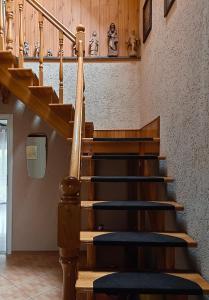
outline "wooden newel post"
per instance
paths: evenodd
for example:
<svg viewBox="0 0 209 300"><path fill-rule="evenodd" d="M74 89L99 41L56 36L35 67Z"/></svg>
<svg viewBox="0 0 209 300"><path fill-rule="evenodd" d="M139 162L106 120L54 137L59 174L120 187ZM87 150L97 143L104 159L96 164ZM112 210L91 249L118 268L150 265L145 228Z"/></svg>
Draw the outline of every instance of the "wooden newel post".
<svg viewBox="0 0 209 300"><path fill-rule="evenodd" d="M63 32L60 31L59 34L59 50L60 60L59 77L59 102L62 103L63 103L64 99L64 94L63 77L63 53L64 37Z"/></svg>
<svg viewBox="0 0 209 300"><path fill-rule="evenodd" d="M62 194L58 209L58 243L60 255L60 261L63 271L63 300L76 300L76 291L75 286L77 278L77 267L79 255L80 241L80 186L81 186L80 182L77 178L73 177L67 177L63 179L60 188Z"/></svg>
<svg viewBox="0 0 209 300"><path fill-rule="evenodd" d="M76 53L78 57L83 56L85 56L85 27L81 24L77 26L76 31L77 29L76 38ZM82 41L82 49L80 49L80 41ZM83 53L79 52L82 51Z"/></svg>
<svg viewBox="0 0 209 300"><path fill-rule="evenodd" d="M6 3L6 9L7 27L7 32L6 41L7 45L6 49L12 52L13 50L13 41L14 43L13 34L13 30L14 12L14 1L12 0L7 0Z"/></svg>

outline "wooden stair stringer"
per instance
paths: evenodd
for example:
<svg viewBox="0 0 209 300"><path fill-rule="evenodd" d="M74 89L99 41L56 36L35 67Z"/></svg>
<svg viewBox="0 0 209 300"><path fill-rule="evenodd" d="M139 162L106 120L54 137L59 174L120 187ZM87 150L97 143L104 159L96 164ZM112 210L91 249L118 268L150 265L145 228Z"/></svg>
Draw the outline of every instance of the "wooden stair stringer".
<svg viewBox="0 0 209 300"><path fill-rule="evenodd" d="M40 116L44 121L54 129L62 136L66 138L68 138L72 136L72 128L70 125L54 112L50 109L51 108L36 97L36 96L32 95L31 91L17 80L15 80L9 72L8 70L4 70L6 69L0 65L0 70L1 74L0 79L0 83L8 89L15 96L20 100L30 109L36 114Z"/></svg>

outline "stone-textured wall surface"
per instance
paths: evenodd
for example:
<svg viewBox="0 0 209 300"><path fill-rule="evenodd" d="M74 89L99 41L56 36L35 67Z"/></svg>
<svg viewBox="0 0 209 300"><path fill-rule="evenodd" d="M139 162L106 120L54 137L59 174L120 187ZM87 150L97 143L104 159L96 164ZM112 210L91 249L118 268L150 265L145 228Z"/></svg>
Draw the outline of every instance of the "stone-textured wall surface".
<svg viewBox="0 0 209 300"><path fill-rule="evenodd" d="M124 128L131 129L138 128L140 123L139 116L140 105L139 98L139 88L140 84L139 79L139 61L131 61L127 62L121 61L122 62L99 63L85 63L86 99L86 115L87 121L93 121L96 129L105 129ZM77 70L77 63L64 63L64 99L65 103L75 103L76 74ZM52 85L58 92L59 74L59 63L45 63L44 68L45 78L44 85ZM27 63L26 66L31 68L38 74L38 63Z"/></svg>
<svg viewBox="0 0 209 300"><path fill-rule="evenodd" d="M167 162L168 173L177 180L173 187L178 201L185 205L185 212L179 220L186 228L191 236L197 240L199 245L198 249L191 253L197 266L204 276L209 280L209 0L177 0L166 19L164 16L164 0L153 0L153 22L152 31L146 42L142 47L142 59L140 67L140 110L141 126L158 116L161 116L161 152L167 156ZM144 1L140 1L142 6Z"/></svg>

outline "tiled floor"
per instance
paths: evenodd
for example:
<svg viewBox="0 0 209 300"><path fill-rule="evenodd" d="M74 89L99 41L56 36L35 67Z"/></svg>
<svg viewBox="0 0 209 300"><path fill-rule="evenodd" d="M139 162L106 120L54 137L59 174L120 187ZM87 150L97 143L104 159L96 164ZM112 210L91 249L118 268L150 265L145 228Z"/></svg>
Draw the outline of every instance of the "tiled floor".
<svg viewBox="0 0 209 300"><path fill-rule="evenodd" d="M0 256L0 300L61 300L61 293L62 275L61 268L58 262L58 256L52 253L40 254L22 254L18 253L7 257L3 255Z"/></svg>

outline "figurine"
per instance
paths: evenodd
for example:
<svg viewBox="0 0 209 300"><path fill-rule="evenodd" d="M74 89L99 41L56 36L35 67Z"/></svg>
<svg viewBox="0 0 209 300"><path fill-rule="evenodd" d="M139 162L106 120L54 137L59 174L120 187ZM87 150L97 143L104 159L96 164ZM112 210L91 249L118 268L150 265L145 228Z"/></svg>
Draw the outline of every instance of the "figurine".
<svg viewBox="0 0 209 300"><path fill-rule="evenodd" d="M39 42L36 42L35 44L34 57L39 57L40 55L40 46Z"/></svg>
<svg viewBox="0 0 209 300"><path fill-rule="evenodd" d="M58 55L59 58L61 53L60 49L59 48ZM62 48L62 57L64 54L64 50Z"/></svg>
<svg viewBox="0 0 209 300"><path fill-rule="evenodd" d="M53 55L52 50L50 49L48 49L47 53L47 57L52 57Z"/></svg>
<svg viewBox="0 0 209 300"><path fill-rule="evenodd" d="M95 30L92 34L92 37L90 41L89 42L89 55L92 56L96 56L98 55L99 45L99 41L97 39L97 34Z"/></svg>
<svg viewBox="0 0 209 300"><path fill-rule="evenodd" d="M116 28L116 25L113 23L111 23L110 28L108 32L108 56L111 57L117 57L118 55L118 45L119 39L118 41L118 36Z"/></svg>
<svg viewBox="0 0 209 300"><path fill-rule="evenodd" d="M29 56L29 52L30 48L29 47L29 43L26 41L24 42L23 55L27 57Z"/></svg>
<svg viewBox="0 0 209 300"><path fill-rule="evenodd" d="M127 43L128 53L129 57L138 57L139 55L140 40L136 38L135 30L134 29L131 33L130 37Z"/></svg>

